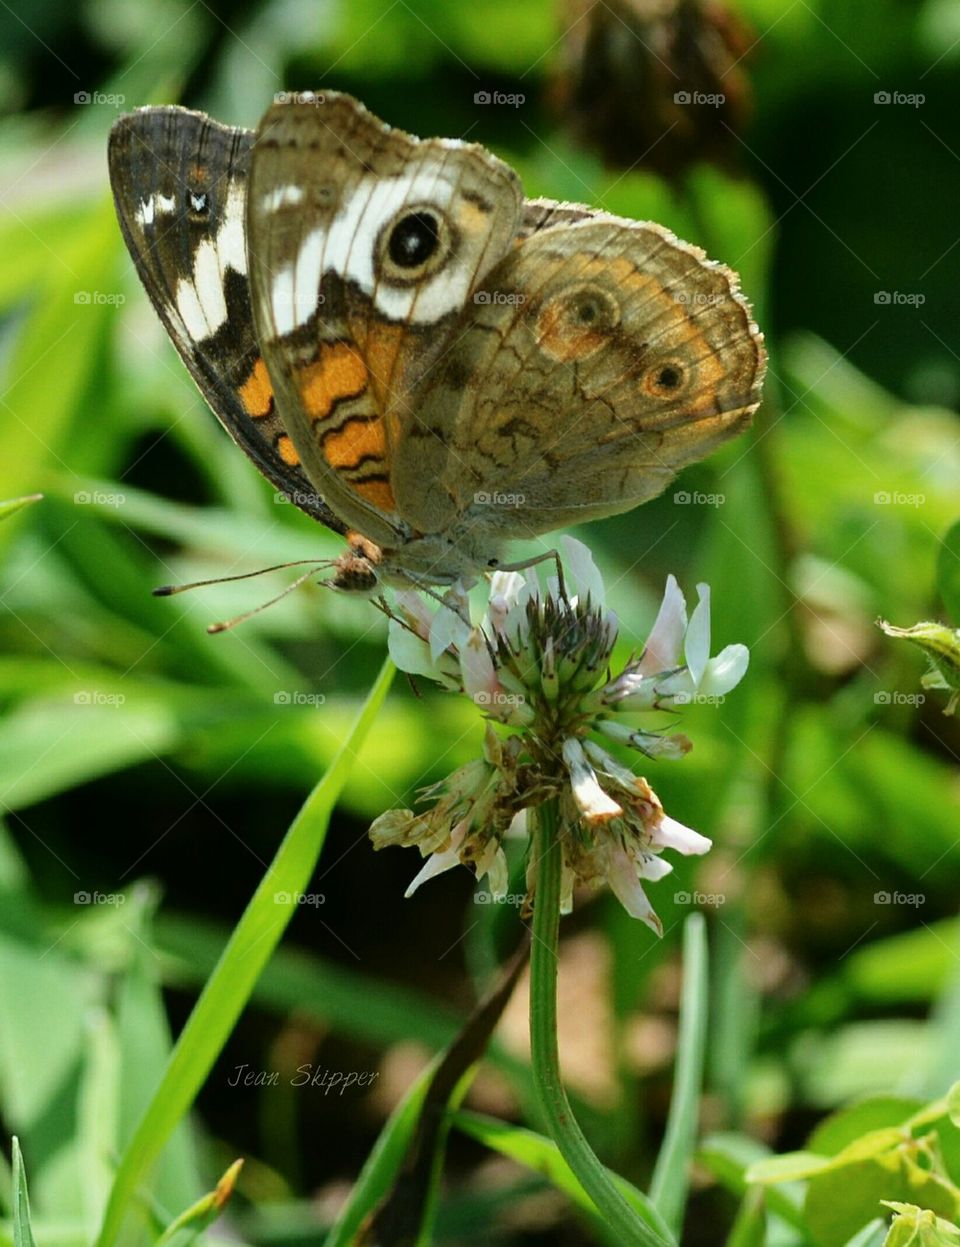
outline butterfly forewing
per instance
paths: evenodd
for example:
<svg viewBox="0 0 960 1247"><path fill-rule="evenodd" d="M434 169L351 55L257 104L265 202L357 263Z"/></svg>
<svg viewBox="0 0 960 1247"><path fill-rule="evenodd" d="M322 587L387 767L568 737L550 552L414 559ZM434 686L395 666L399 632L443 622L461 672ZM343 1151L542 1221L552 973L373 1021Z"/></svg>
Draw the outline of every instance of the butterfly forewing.
<svg viewBox="0 0 960 1247"><path fill-rule="evenodd" d="M328 507L303 471L277 412L271 385L260 351L252 317L246 247L246 196L253 132L219 125L200 113L171 107L144 109L121 118L111 132L109 151L110 175L121 231L144 285L173 342L215 414L264 475L302 509L338 533L346 527Z"/></svg>

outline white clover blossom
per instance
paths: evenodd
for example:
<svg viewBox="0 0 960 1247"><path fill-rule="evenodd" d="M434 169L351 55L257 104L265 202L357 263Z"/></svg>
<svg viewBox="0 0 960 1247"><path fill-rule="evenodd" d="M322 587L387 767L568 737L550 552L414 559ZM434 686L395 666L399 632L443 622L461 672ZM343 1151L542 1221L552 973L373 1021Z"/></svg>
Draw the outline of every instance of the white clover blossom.
<svg viewBox="0 0 960 1247"><path fill-rule="evenodd" d="M712 841L669 817L646 779L635 774L607 750L611 741L654 759L680 759L692 747L687 737L626 721L701 701L720 701L743 678L750 658L745 645L730 645L711 658L709 586L698 584L698 602L690 618L676 578L669 575L660 609L643 651L612 678L608 666L619 631L616 615L604 608L604 586L586 546L564 537L564 584L555 575L544 587L535 571L494 573L481 619L470 623L468 597L450 590L442 604L430 605L415 591L398 594L388 649L397 667L468 695L488 719L482 755L420 794L433 804L422 813L397 809L378 817L369 831L375 848L416 844L426 862L407 890L408 897L426 880L460 863L470 866L498 898L508 891L508 869L502 841L509 834L525 834L527 812L553 796L559 800L563 868L562 909L569 912L575 885L609 886L628 911L660 934L663 929L644 892L643 882L660 880L673 868L660 854L667 848L685 855L706 853ZM536 885L535 862L527 870L528 904ZM494 730L494 722L511 730L505 737Z"/></svg>

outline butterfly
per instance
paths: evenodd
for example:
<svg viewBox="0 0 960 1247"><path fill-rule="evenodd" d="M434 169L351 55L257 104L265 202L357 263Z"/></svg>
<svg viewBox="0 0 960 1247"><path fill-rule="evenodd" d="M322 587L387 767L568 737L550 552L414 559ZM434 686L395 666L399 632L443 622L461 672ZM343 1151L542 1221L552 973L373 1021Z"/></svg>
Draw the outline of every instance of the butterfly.
<svg viewBox="0 0 960 1247"><path fill-rule="evenodd" d="M499 567L508 541L628 510L660 493L678 471L747 427L759 403L765 364L763 340L734 274L661 226L545 199L525 200L518 174L481 146L450 139L420 140L383 123L347 93L278 98L254 131L228 127L180 107L149 107L119 118L110 134L109 169L120 227L143 284L172 341L219 420L272 484L308 514L348 540L329 584L368 593L382 585L448 586Z"/></svg>

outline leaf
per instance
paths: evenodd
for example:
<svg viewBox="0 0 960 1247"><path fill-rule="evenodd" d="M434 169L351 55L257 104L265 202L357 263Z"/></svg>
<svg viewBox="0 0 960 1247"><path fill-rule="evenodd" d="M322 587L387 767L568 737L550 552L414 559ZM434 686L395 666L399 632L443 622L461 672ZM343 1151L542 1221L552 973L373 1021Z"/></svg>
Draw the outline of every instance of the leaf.
<svg viewBox="0 0 960 1247"><path fill-rule="evenodd" d="M0 502L0 520L8 518L23 508L42 499L43 494L33 494Z"/></svg>
<svg viewBox="0 0 960 1247"><path fill-rule="evenodd" d="M696 1140L700 1090L702 1081L706 1044L708 997L707 945L705 921L701 914L692 914L684 925L683 960L683 989L680 1009L678 1046L674 1086L665 1133L651 1180L650 1197L676 1237L681 1230L689 1183L689 1171Z"/></svg>
<svg viewBox="0 0 960 1247"><path fill-rule="evenodd" d="M876 1218L865 1225L851 1238L847 1240L845 1247L883 1247L887 1235L888 1227L886 1222L880 1218Z"/></svg>
<svg viewBox="0 0 960 1247"><path fill-rule="evenodd" d="M9 713L0 724L0 788L6 808L19 809L106 774L170 752L179 742L180 733L174 718L159 700L143 705L127 704L127 695L108 688L92 688L75 693L71 702L51 699L29 702Z"/></svg>
<svg viewBox="0 0 960 1247"><path fill-rule="evenodd" d="M907 1130L914 1116L924 1106L920 1100L889 1095L879 1095L866 1097L831 1114L815 1128L808 1141L809 1150L823 1156L835 1156L868 1133L887 1128Z"/></svg>
<svg viewBox="0 0 960 1247"><path fill-rule="evenodd" d="M955 627L960 628L960 520L950 528L940 544L937 565L937 578L938 588L947 613Z"/></svg>
<svg viewBox="0 0 960 1247"><path fill-rule="evenodd" d="M905 1130L896 1128L884 1128L870 1131L860 1136L833 1156L825 1156L809 1151L798 1151L774 1157L751 1166L747 1174L747 1182L769 1183L804 1179L851 1165L887 1152L905 1141Z"/></svg>
<svg viewBox="0 0 960 1247"><path fill-rule="evenodd" d="M97 1241L97 1247L112 1247L125 1224L135 1192L159 1156L177 1124L187 1112L229 1036L296 908L295 897L306 890L324 841L332 811L352 763L382 703L392 679L393 667L385 663L355 722L328 771L314 788L290 827L271 864L238 923L214 973L208 981L173 1049L164 1076L122 1157ZM287 895L287 903L277 903L277 894Z"/></svg>
<svg viewBox="0 0 960 1247"><path fill-rule="evenodd" d="M957 1082L952 1085L947 1094L946 1101L947 1113L952 1123L960 1129L960 1082Z"/></svg>
<svg viewBox="0 0 960 1247"><path fill-rule="evenodd" d="M42 486L49 468L62 468L67 458L75 468L76 458L60 452L72 421L77 418L102 358L102 344L117 313L117 306L94 301L92 295L104 284L105 256L117 255L116 226L110 206L105 202L93 212L77 215L70 231L57 239L55 258L48 271L48 279L38 290L38 299L18 335L5 370L0 431L0 497L8 497L25 481ZM6 540L6 530L0 530L0 540Z"/></svg>
<svg viewBox="0 0 960 1247"><path fill-rule="evenodd" d="M435 1214L445 1141L449 1126L449 1109L458 1108L529 957L529 941L525 939L520 949L501 972L494 988L477 1006L439 1060L432 1064L429 1081L416 1116L411 1120L408 1140L390 1181L390 1188L373 1202L368 1202L369 1188L361 1195L361 1183L342 1211L326 1245L332 1247L348 1234L347 1243L354 1244L429 1244ZM380 1172L380 1178L388 1176L385 1166Z"/></svg>
<svg viewBox="0 0 960 1247"><path fill-rule="evenodd" d="M952 1222L938 1217L930 1210L911 1204L883 1199L883 1204L893 1210L896 1214L883 1247L957 1247L960 1242L960 1229Z"/></svg>
<svg viewBox="0 0 960 1247"><path fill-rule="evenodd" d="M725 1247L764 1247L767 1231L767 1212L763 1189L759 1187L751 1187L745 1193L736 1218L726 1241Z"/></svg>
<svg viewBox="0 0 960 1247"><path fill-rule="evenodd" d="M453 1122L458 1129L494 1150L543 1175L579 1207L595 1217L597 1213L595 1206L552 1141L528 1129L517 1127L477 1113L461 1112L454 1115ZM671 1244L677 1241L652 1201L624 1178L611 1171L610 1177L626 1201L654 1232Z"/></svg>
<svg viewBox="0 0 960 1247"><path fill-rule="evenodd" d="M176 1239L179 1247L185 1247L218 1218L232 1194L244 1162L242 1158L234 1161L220 1178L214 1190L208 1193L178 1216L167 1228L158 1241L157 1247L168 1247Z"/></svg>
<svg viewBox="0 0 960 1247"><path fill-rule="evenodd" d="M13 1170L13 1229L14 1247L36 1247L31 1227L29 1201L25 1170L18 1138L14 1136L12 1142Z"/></svg>
<svg viewBox="0 0 960 1247"><path fill-rule="evenodd" d="M698 1161L735 1195L742 1196L749 1188L745 1177L750 1166L770 1156L770 1149L749 1136L735 1133L718 1133L707 1137L702 1143L697 1154ZM804 1225L799 1194L801 1187L787 1184L781 1187L769 1187L764 1190L766 1206L795 1229L803 1233Z"/></svg>

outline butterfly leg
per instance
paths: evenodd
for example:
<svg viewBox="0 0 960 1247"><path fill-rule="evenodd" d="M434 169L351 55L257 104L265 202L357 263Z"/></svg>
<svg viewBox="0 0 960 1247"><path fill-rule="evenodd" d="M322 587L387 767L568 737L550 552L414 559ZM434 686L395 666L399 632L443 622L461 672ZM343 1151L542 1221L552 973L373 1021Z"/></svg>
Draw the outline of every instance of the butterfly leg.
<svg viewBox="0 0 960 1247"><path fill-rule="evenodd" d="M558 588L561 597L565 602L569 601L566 588L562 565L559 552L554 549L524 560L520 560L513 563L499 563L491 570L500 571L523 571L546 562L553 561L557 572Z"/></svg>

